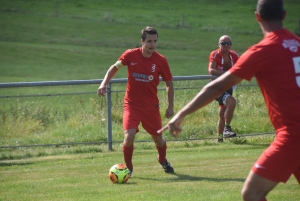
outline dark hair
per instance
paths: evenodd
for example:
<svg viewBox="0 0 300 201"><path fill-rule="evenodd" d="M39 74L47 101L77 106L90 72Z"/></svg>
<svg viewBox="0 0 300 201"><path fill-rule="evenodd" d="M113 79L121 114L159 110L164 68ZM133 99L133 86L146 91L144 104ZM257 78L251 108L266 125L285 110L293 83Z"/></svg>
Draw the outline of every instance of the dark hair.
<svg viewBox="0 0 300 201"><path fill-rule="evenodd" d="M268 21L278 21L283 19L284 12L284 7L283 0L258 0L257 5L257 11L260 15L263 20Z"/></svg>
<svg viewBox="0 0 300 201"><path fill-rule="evenodd" d="M147 27L142 30L141 33L141 37L142 41L145 41L147 33L148 34L153 35L157 35L157 39L158 37L158 33L155 28L147 26Z"/></svg>

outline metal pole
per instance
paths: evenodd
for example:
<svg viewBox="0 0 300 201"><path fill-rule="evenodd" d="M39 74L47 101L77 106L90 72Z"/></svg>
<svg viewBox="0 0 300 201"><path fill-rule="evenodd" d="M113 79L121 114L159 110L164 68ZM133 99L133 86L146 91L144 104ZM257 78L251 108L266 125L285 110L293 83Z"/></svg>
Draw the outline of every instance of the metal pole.
<svg viewBox="0 0 300 201"><path fill-rule="evenodd" d="M112 151L112 110L111 112L112 107L112 103L111 99L112 101L111 94L111 83L108 83L106 86L107 91L106 95L107 101L107 131L108 131L107 136L108 150Z"/></svg>

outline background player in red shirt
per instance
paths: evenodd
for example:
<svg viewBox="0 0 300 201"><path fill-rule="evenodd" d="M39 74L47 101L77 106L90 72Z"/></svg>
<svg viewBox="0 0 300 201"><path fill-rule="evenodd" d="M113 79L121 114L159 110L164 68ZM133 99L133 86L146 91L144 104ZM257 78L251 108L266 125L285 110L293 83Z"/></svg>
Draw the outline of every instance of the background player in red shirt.
<svg viewBox="0 0 300 201"><path fill-rule="evenodd" d="M231 50L232 44L231 38L227 35L225 35L220 37L218 44L219 48L215 50L210 53L209 58L208 72L212 75L219 76L223 74L231 68L235 64L239 57L236 51ZM228 89L215 100L219 103L219 117L217 130L219 138L218 137L218 142L223 142L223 137L233 137L237 134L233 132L230 125L236 105L236 99L232 96L233 92L233 86L229 89Z"/></svg>
<svg viewBox="0 0 300 201"><path fill-rule="evenodd" d="M244 184L242 191L242 196L245 201L261 201L265 200L268 193L280 182L287 182L290 176L294 175L300 185L300 96L300 38L289 31L283 28L283 21L286 14L283 4L283 0L258 0L255 15L265 37L259 43L251 47L241 56L237 62L231 69L215 80L206 85L189 103L174 116L165 127L158 131L160 133L168 129L175 138L181 130L180 126L185 116L203 107L212 101L221 93L225 90L238 83L244 79L249 80L255 76L264 98L268 111L269 117L276 131L276 137L269 147L264 151L253 166Z"/></svg>
<svg viewBox="0 0 300 201"><path fill-rule="evenodd" d="M171 72L166 58L162 55L155 51L158 38L158 33L153 27L147 27L141 31L141 48L129 49L122 54L116 63L109 68L101 84L98 89L98 96L104 96L106 92L106 86L120 68L127 66L128 74L128 80L124 100L123 124L124 134L124 139L122 147L123 150L124 160L132 175L133 167L132 158L134 147L134 141L136 133L139 131L138 127L141 122L143 127L152 137L158 151L158 160L166 173L174 173L174 169L166 159L166 142L162 136L162 134L158 134L157 130L161 128L162 124L159 109L159 101L157 95L157 87L159 84L160 75L166 84L166 90L168 97L168 106L166 110L165 117L168 118L174 114L174 91Z"/></svg>

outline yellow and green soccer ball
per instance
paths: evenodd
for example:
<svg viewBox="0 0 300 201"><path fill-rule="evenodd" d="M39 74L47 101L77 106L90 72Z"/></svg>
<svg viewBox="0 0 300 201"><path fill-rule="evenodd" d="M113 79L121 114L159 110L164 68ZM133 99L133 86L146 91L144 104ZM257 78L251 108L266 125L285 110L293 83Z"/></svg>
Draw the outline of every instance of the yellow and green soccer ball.
<svg viewBox="0 0 300 201"><path fill-rule="evenodd" d="M112 166L109 171L109 177L112 182L115 183L119 184L126 183L130 177L130 172L126 165L122 164L116 164Z"/></svg>

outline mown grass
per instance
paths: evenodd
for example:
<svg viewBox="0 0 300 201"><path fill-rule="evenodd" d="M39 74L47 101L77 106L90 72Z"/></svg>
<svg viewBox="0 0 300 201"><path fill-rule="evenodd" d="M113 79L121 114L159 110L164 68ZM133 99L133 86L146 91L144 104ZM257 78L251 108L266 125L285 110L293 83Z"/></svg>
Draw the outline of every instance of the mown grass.
<svg viewBox="0 0 300 201"><path fill-rule="evenodd" d="M225 142L221 145L200 145L188 148L177 147L175 143L169 143L167 157L176 170L174 175L165 174L156 160L156 151L153 144L151 144L152 149L136 148L133 161L134 165L133 177L124 185L112 184L108 177L108 170L112 165L123 161L120 146L113 152L106 151L83 154L40 157L18 160L8 160L0 162L0 185L1 189L0 200L89 200L150 200L193 200L224 201L241 200L240 193L244 180L255 160L267 145L262 143L247 145L233 145ZM299 187L293 176L286 184L280 184L267 196L268 200L299 200Z"/></svg>
<svg viewBox="0 0 300 201"><path fill-rule="evenodd" d="M207 73L207 59L209 52L217 47L217 41L221 35L228 34L233 38L233 47L241 54L251 45L259 41L263 37L254 17L255 5L254 1L222 1L218 0L212 1L178 1L171 3L167 1L153 2L149 3L132 0L125 3L116 0L108 3L104 1L59 1L59 12L56 16L56 1L19 1L0 1L0 24L2 28L0 33L1 51L5 53L0 55L2 72L0 76L1 82L24 81L85 79L98 79L103 77L106 70L126 48L139 46L140 30L148 25L157 27L159 34L158 51L164 54L169 60L174 75L191 75ZM288 13L285 26L293 31L297 29L299 3L295 1L287 1L286 6ZM184 15L185 26L179 26ZM116 75L124 78L126 73Z"/></svg>

